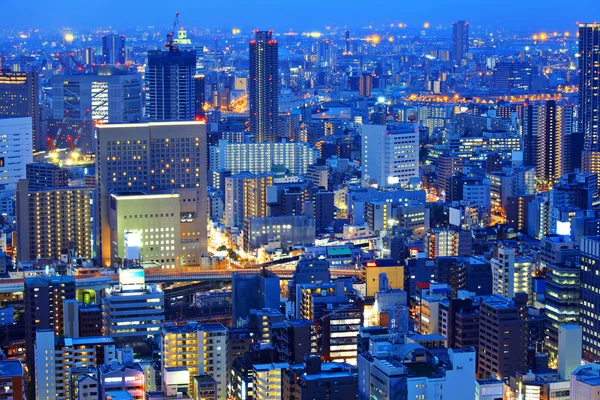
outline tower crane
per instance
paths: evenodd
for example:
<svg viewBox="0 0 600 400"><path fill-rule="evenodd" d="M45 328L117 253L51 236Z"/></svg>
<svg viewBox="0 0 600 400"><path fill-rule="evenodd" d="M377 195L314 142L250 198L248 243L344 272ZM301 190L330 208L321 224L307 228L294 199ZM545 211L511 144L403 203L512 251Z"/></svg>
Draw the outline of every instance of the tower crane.
<svg viewBox="0 0 600 400"><path fill-rule="evenodd" d="M70 136L66 139L69 141L70 145L70 150L72 151L76 150L79 141L82 135L84 127L89 115L90 115L91 111L92 110L88 109L85 114L83 119L82 119L77 133L74 139L73 140Z"/></svg>
<svg viewBox="0 0 600 400"><path fill-rule="evenodd" d="M59 128L56 135L55 135L54 139L48 137L47 139L48 143L48 150L51 152L55 150L56 149L58 140L62 132L65 122L67 121L70 110L66 110L63 118L59 126Z"/></svg>
<svg viewBox="0 0 600 400"><path fill-rule="evenodd" d="M179 12L176 12L174 21L172 26L167 34L167 38L165 46L167 48L170 50L176 50L178 49L178 45L174 41L174 37L176 30L177 26L179 23Z"/></svg>

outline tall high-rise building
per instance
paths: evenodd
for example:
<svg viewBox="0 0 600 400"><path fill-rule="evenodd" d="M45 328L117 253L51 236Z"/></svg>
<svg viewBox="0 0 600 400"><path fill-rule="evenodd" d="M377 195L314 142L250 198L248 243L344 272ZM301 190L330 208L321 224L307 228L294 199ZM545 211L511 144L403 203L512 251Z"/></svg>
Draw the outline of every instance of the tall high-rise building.
<svg viewBox="0 0 600 400"><path fill-rule="evenodd" d="M478 374L480 378L490 378L507 379L517 372L526 370L527 364L528 326L526 319L526 300L520 297L513 301L501 296L495 295L484 299L480 307L480 326L479 335Z"/></svg>
<svg viewBox="0 0 600 400"><path fill-rule="evenodd" d="M582 237L580 242L581 256L581 268L580 279L581 281L579 322L582 327L583 333L583 358L588 361L595 362L600 361L600 342L598 342L600 335L600 311L594 306L600 303L600 295L597 290L600 285L600 251L600 237Z"/></svg>
<svg viewBox="0 0 600 400"><path fill-rule="evenodd" d="M200 255L206 251L206 220L207 216L206 167L206 124L200 121L173 122L115 125L97 125L98 144L96 158L96 176L98 199L96 203L97 242L97 255L103 266L109 266L116 256L112 254L112 241L126 239L121 237L112 237L109 221L111 191L122 193L140 192L149 194L172 193L179 194L181 214L171 217L181 222L181 238L173 238L182 242L182 256L179 265L199 265ZM154 239L155 232L146 232L144 227L144 232L140 232L140 240ZM141 210L139 214L144 218L154 218L150 215Z"/></svg>
<svg viewBox="0 0 600 400"><path fill-rule="evenodd" d="M532 65L528 62L500 62L502 63L497 63L494 69L494 87L503 92L530 92L532 85Z"/></svg>
<svg viewBox="0 0 600 400"><path fill-rule="evenodd" d="M267 217L267 188L271 186L273 182L273 176L270 174L254 175L249 173L242 173L225 178L225 224L228 226L235 226L242 227L246 218L253 217Z"/></svg>
<svg viewBox="0 0 600 400"><path fill-rule="evenodd" d="M69 171L67 168L63 168L58 165L49 163L37 162L37 163L26 164L26 178L28 182L28 186L30 190L34 190L55 188L63 188L68 186L69 176Z"/></svg>
<svg viewBox="0 0 600 400"><path fill-rule="evenodd" d="M82 258L92 258L92 211L91 207L92 199L92 189L84 187L72 187L49 189L29 190L27 180L20 180L18 186L16 197L17 235L17 260L25 262L41 258L47 258L59 261L62 254L67 254L67 250L73 250ZM51 230L51 234L47 233Z"/></svg>
<svg viewBox="0 0 600 400"><path fill-rule="evenodd" d="M371 96L371 93L373 85L373 77L371 73L365 72L359 77L359 87L358 91L360 96L369 97Z"/></svg>
<svg viewBox="0 0 600 400"><path fill-rule="evenodd" d="M33 162L33 151L31 142L32 132L32 126L31 117L16 117L14 118L0 118L0 194L14 195L19 179L26 179L26 165Z"/></svg>
<svg viewBox="0 0 600 400"><path fill-rule="evenodd" d="M189 372L188 390L190 395L194 395L193 377L206 374L211 376L216 382L216 399L225 399L227 391L227 353L228 329L220 324L210 324L202 325L195 323L189 323L188 325L182 326L167 325L162 328L162 355L163 381L166 377L165 371L183 369Z"/></svg>
<svg viewBox="0 0 600 400"><path fill-rule="evenodd" d="M559 327L568 324L573 324L579 322L581 280L580 279L581 271L579 267L573 263L565 264L547 264L546 287L545 302L546 306L546 326L545 349L554 357L557 355L559 346Z"/></svg>
<svg viewBox="0 0 600 400"><path fill-rule="evenodd" d="M362 129L362 157L363 179L368 182L375 181L379 187L387 187L397 185L405 186L411 178L419 177L419 135L415 124L398 124L396 125L364 125Z"/></svg>
<svg viewBox="0 0 600 400"><path fill-rule="evenodd" d="M524 110L525 115L523 128L524 156L526 165L536 165L536 180L539 187L548 189L552 187L568 168L569 161L564 150L566 135L571 135L573 120L573 106L566 104L558 104L553 99L542 104L527 104Z"/></svg>
<svg viewBox="0 0 600 400"><path fill-rule="evenodd" d="M34 72L12 72L9 70L4 70L0 68L0 118L27 117L31 117L31 128L32 136L30 139L32 144L32 148L36 150L41 150L45 148L44 136L41 127L41 113L39 103L39 97L38 74Z"/></svg>
<svg viewBox="0 0 600 400"><path fill-rule="evenodd" d="M250 128L257 142L276 142L279 138L278 119L279 103L278 49L278 42L273 38L273 31L255 31L255 39L250 42L249 49L250 72L249 93Z"/></svg>
<svg viewBox="0 0 600 400"><path fill-rule="evenodd" d="M466 54L469 50L469 23L465 21L459 21L453 24L452 49L452 56L455 63L459 63L464 58Z"/></svg>
<svg viewBox="0 0 600 400"><path fill-rule="evenodd" d="M108 35L102 36L102 55L104 64L125 64L126 60L125 51L125 35L110 34Z"/></svg>
<svg viewBox="0 0 600 400"><path fill-rule="evenodd" d="M204 118L205 114L204 106L205 102L205 75L194 75L195 93L195 104L194 102L195 112L194 119Z"/></svg>
<svg viewBox="0 0 600 400"><path fill-rule="evenodd" d="M598 78L600 71L600 23L581 23L579 27L579 65L578 70L579 76L578 131L584 138L584 151L582 155L582 171L596 173L600 172L600 132L600 82Z"/></svg>
<svg viewBox="0 0 600 400"><path fill-rule="evenodd" d="M517 256L515 248L503 247L498 247L498 257L491 260L493 279L493 293L509 298L513 298L519 292L527 293L530 298L532 294L532 282L533 264L531 260Z"/></svg>
<svg viewBox="0 0 600 400"><path fill-rule="evenodd" d="M148 92L147 115L148 119L154 121L184 121L194 120L196 116L196 83L194 79L196 68L196 52L193 50L171 49L168 51L156 50L148 52L148 63L147 78Z"/></svg>
<svg viewBox="0 0 600 400"><path fill-rule="evenodd" d="M74 299L76 288L74 276L58 276L57 277L37 278L26 278L24 287L25 341L26 345L27 363L29 374L33 377L35 364L34 351L34 343L36 339L36 331L43 329L51 329L52 337L64 334L64 300Z"/></svg>

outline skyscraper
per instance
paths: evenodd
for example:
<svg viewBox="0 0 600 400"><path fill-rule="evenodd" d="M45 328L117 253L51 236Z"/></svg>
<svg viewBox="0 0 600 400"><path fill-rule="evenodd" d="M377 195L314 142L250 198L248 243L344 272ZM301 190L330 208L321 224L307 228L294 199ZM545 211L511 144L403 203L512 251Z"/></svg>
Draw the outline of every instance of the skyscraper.
<svg viewBox="0 0 600 400"><path fill-rule="evenodd" d="M34 72L14 72L0 69L0 118L27 117L32 117L32 145L34 150L40 150L44 148L45 144L41 129L40 110L39 103L38 74Z"/></svg>
<svg viewBox="0 0 600 400"><path fill-rule="evenodd" d="M126 59L125 54L125 35L110 34L102 37L102 55L104 64L125 64Z"/></svg>
<svg viewBox="0 0 600 400"><path fill-rule="evenodd" d="M452 56L455 63L459 63L464 58L466 54L469 50L469 23L465 21L459 21L453 24L452 49Z"/></svg>
<svg viewBox="0 0 600 400"><path fill-rule="evenodd" d="M26 262L40 258L59 260L61 255L72 249L81 257L88 258L92 257L91 245L92 241L91 212L92 189L84 187L49 188L33 190L29 190L27 180L20 180L17 187L16 200L17 221L19 228L17 232L17 260ZM52 235L48 234L48 229L52 229Z"/></svg>
<svg viewBox="0 0 600 400"><path fill-rule="evenodd" d="M540 104L527 104L525 108L524 129L523 139L524 143L525 162L529 165L535 165L538 187L547 189L552 188L568 167L569 162L563 149L564 141L568 139L565 135L571 135L573 116L573 106L566 104L558 104L553 100Z"/></svg>
<svg viewBox="0 0 600 400"><path fill-rule="evenodd" d="M584 151L582 154L582 169L586 172L596 173L600 172L600 166L597 162L600 157L600 82L598 79L600 72L600 24L594 23L583 23L579 25L579 69L579 119L578 132L584 136Z"/></svg>
<svg viewBox="0 0 600 400"><path fill-rule="evenodd" d="M35 278L26 278L24 288L25 340L26 345L27 363L30 375L34 375L34 344L36 337L36 331L42 329L52 329L55 336L64 335L64 328L63 305L65 300L74 299L76 290L75 279L71 276L55 276L57 277Z"/></svg>
<svg viewBox="0 0 600 400"><path fill-rule="evenodd" d="M581 296L579 316L579 322L583 329L583 353L582 357L587 361L596 362L600 361L600 346L598 340L600 336L600 311L594 307L600 302L600 294L596 291L600 284L600 278L598 274L600 270L600 237L582 237L580 242L581 254L581 270L580 274L581 288L580 294Z"/></svg>
<svg viewBox="0 0 600 400"><path fill-rule="evenodd" d="M185 253L181 258L179 265L199 265L200 254L206 251L206 220L207 216L206 167L206 125L202 122L182 122L112 125L97 125L98 143L96 157L96 177L98 197L96 209L98 257L104 266L110 265L114 258L112 242L116 240L125 240L111 231L109 220L110 212L111 192L144 194L179 193L181 215L171 216L181 223L181 238L176 239L185 242L184 249ZM158 218L161 213L148 213L141 210L134 218ZM143 241L154 233L146 233L145 228L143 234L139 232Z"/></svg>
<svg viewBox="0 0 600 400"><path fill-rule="evenodd" d="M278 72L278 42L272 38L273 31L255 31L255 39L250 42L249 49L250 74L249 93L250 126L251 132L255 137L257 142L275 142L279 139L278 120L279 97Z"/></svg>
<svg viewBox="0 0 600 400"><path fill-rule="evenodd" d="M78 75L56 76L51 79L52 91L52 119L62 121L67 111L70 120L83 120L87 119L104 123L120 123L137 122L142 119L142 89L143 83L138 74L129 73L125 67L105 66L96 67L96 73Z"/></svg>
<svg viewBox="0 0 600 400"><path fill-rule="evenodd" d="M147 116L149 120L156 121L194 120L196 107L196 84L194 80L196 65L196 54L194 50L181 50L174 47L167 51L157 50L148 52L148 64L147 79L148 91Z"/></svg>
<svg viewBox="0 0 600 400"><path fill-rule="evenodd" d="M33 162L32 141L32 117L0 118L0 196L3 197L6 195L13 196L19 180L26 178L26 165Z"/></svg>
<svg viewBox="0 0 600 400"><path fill-rule="evenodd" d="M415 124L398 124L389 126L383 125L364 125L362 131L362 157L363 179L368 182L375 181L379 187L387 187L397 185L405 185L409 183L410 178L419 177L419 136Z"/></svg>

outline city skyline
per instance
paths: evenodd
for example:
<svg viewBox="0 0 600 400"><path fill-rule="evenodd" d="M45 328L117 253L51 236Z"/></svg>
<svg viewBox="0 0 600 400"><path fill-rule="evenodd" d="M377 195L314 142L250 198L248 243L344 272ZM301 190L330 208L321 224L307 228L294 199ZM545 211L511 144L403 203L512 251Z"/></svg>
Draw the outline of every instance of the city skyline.
<svg viewBox="0 0 600 400"><path fill-rule="evenodd" d="M422 26L428 22L433 29L439 26L451 28L453 21L463 20L484 25L496 25L508 29L520 28L545 29L575 29L576 22L593 22L600 19L600 13L590 14L596 4L595 0L582 0L577 7L566 7L557 0L549 0L542 4L544 8L550 9L561 6L560 12L540 13L540 3L492 0L484 5L475 0L461 0L457 2L448 2L441 0L430 0L413 4L404 4L397 12L387 12L390 3L380 0L374 0L357 12L356 8L341 0L331 0L325 3L314 1L304 2L301 7L279 4L274 0L262 0L251 2L233 0L225 9L218 3L183 3L173 7L164 7L155 1L156 7L150 6L148 2L120 2L116 0L108 0L100 3L88 4L80 9L74 9L66 3L60 3L47 7L45 2L34 0L27 9L15 3L9 3L4 6L5 15L12 17L2 20L4 28L18 29L71 27L75 28L108 26L117 29L135 26L151 26L160 30L169 28L170 22L168 16L180 11L185 18L184 26L205 27L240 27L244 29L272 29L284 31L291 29L315 29L323 25L353 27L395 23L404 23L410 28Z"/></svg>

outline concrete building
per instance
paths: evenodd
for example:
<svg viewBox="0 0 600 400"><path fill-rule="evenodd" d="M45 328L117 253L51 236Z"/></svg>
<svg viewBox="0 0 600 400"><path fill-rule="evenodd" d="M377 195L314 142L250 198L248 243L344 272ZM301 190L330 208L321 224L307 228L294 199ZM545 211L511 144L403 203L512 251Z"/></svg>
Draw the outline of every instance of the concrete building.
<svg viewBox="0 0 600 400"><path fill-rule="evenodd" d="M380 345L371 347L370 351L359 356L358 369L358 394L376 400L445 398L468 399L473 398L475 391L475 352L473 348L456 350L448 348L446 357L439 358L423 347L415 343L405 344L393 344L382 339ZM435 377L430 373L436 371Z"/></svg>
<svg viewBox="0 0 600 400"><path fill-rule="evenodd" d="M442 191L446 192L447 182L449 178L453 175L458 172L462 172L463 162L462 158L461 158L456 155L446 154L447 155L440 156L438 160L437 173L437 180L438 192L441 194Z"/></svg>
<svg viewBox="0 0 600 400"><path fill-rule="evenodd" d="M531 260L517 255L517 249L510 247L498 247L498 257L491 259L492 272L493 276L493 291L494 293L507 298L513 298L518 292L526 293L531 300L532 296L532 285L533 263Z"/></svg>
<svg viewBox="0 0 600 400"><path fill-rule="evenodd" d="M357 353L357 339L358 331L363 322L363 306L358 297L358 293L352 286L352 281L345 279L339 279L335 282L321 282L300 284L296 285L295 306L295 317L305 319L316 323L317 352L324 361L347 362L355 365Z"/></svg>
<svg viewBox="0 0 600 400"><path fill-rule="evenodd" d="M324 165L313 164L307 167L306 178L310 181L316 186L325 188L327 190L329 185L328 184L329 170L328 166Z"/></svg>
<svg viewBox="0 0 600 400"><path fill-rule="evenodd" d="M397 262L392 259L376 259L365 263L364 262L362 267L363 269L364 279L366 283L366 297L374 297L376 293L385 288L380 288L380 274L385 273L387 278L387 283L389 288L398 289L404 289L405 275L405 268L401 262Z"/></svg>
<svg viewBox="0 0 600 400"><path fill-rule="evenodd" d="M111 253L114 260L137 260L141 263L154 263L166 268L172 268L183 265L182 245L181 240L181 223L177 217L181 215L180 205L181 201L179 194L175 193L170 194L116 193L111 193L108 223L109 223L112 248Z"/></svg>
<svg viewBox="0 0 600 400"><path fill-rule="evenodd" d="M279 139L280 131L278 122L279 112L278 43L273 37L273 31L257 31L255 33L255 39L250 41L249 48L249 76L248 99L250 114L250 123L251 131L257 142L275 142Z"/></svg>
<svg viewBox="0 0 600 400"><path fill-rule="evenodd" d="M277 275L269 271L265 270L257 274L249 274L242 271L232 273L232 326L242 326L245 319L246 321L251 310L269 309L278 310L280 306L280 280Z"/></svg>
<svg viewBox="0 0 600 400"><path fill-rule="evenodd" d="M147 118L152 121L193 121L196 115L196 86L194 80L196 68L196 52L192 50L186 50L175 48L171 48L167 50L152 50L148 51L147 84Z"/></svg>
<svg viewBox="0 0 600 400"><path fill-rule="evenodd" d="M475 400L501 400L505 398L504 395L508 388L503 381L496 379L477 379L476 382L475 396Z"/></svg>
<svg viewBox="0 0 600 400"><path fill-rule="evenodd" d="M283 371L291 366L287 363L274 363L270 364L259 364L253 366L253 399L262 400L281 400L285 398L282 395L282 379Z"/></svg>
<svg viewBox="0 0 600 400"><path fill-rule="evenodd" d="M43 329L49 329L57 336L64 334L64 300L70 300L75 298L76 285L74 277L70 276L59 277L35 278L25 278L24 291L25 343L26 354L34 355L34 343L36 339L36 331ZM27 357L27 365L29 373L33 375L33 372L35 368L34 357Z"/></svg>
<svg viewBox="0 0 600 400"><path fill-rule="evenodd" d="M15 72L4 69L0 69L0 119L22 117L29 117L30 133L29 139L33 150L43 150L45 146L44 134L41 125L41 111L39 103L39 78L37 72Z"/></svg>
<svg viewBox="0 0 600 400"><path fill-rule="evenodd" d="M528 328L524 310L527 300L518 298L513 301L495 294L485 299L480 307L480 318L478 366L478 377L483 378L495 378L505 380L519 371L525 371L527 367Z"/></svg>
<svg viewBox="0 0 600 400"><path fill-rule="evenodd" d="M431 258L453 256L471 256L472 250L472 239L469 231L463 231L459 229L453 229L435 228L429 230L424 237L424 248L427 258Z"/></svg>
<svg viewBox="0 0 600 400"><path fill-rule="evenodd" d="M218 400L217 395L217 384L215 380L211 375L205 374L193 377L194 385L193 391L194 395L193 400Z"/></svg>
<svg viewBox="0 0 600 400"><path fill-rule="evenodd" d="M18 183L16 195L16 217L18 226L16 247L18 261L29 261L44 258L55 260L60 260L62 255L72 250L80 257L87 259L92 257L93 232L92 221L92 189L83 187L70 187L51 189L29 190L28 180L22 180ZM52 231L49 235L48 229Z"/></svg>
<svg viewBox="0 0 600 400"><path fill-rule="evenodd" d="M583 331L583 359L594 362L600 361L600 343L598 339L600 335L600 311L594 306L600 302L600 294L596 291L600 284L600 277L596 274L600 272L600 237L583 237L580 242L581 256L580 262L581 296L580 303L579 322Z"/></svg>
<svg viewBox="0 0 600 400"><path fill-rule="evenodd" d="M593 174L597 174L600 168L597 162L600 149L600 125L597 123L600 118L600 106L598 100L600 93L600 84L597 79L597 76L600 71L600 66L597 60L600 52L598 45L600 38L600 24L596 23L579 23L579 48L578 69L581 75L578 81L579 96L578 111L579 116L577 130L584 135L584 142L582 158L582 170Z"/></svg>
<svg viewBox="0 0 600 400"><path fill-rule="evenodd" d="M0 394L0 398L4 400L24 400L25 398L24 368L20 360L4 360L0 362L0 384L4 391Z"/></svg>
<svg viewBox="0 0 600 400"><path fill-rule="evenodd" d="M403 186L408 184L410 178L419 177L419 135L415 124L399 124L390 126L382 125L364 125L362 129L361 166L365 183L374 182L381 187L386 187L398 185Z"/></svg>
<svg viewBox="0 0 600 400"><path fill-rule="evenodd" d="M142 91L143 83L139 75L129 73L126 67L118 68L114 66L100 66L95 74L76 74L55 76L51 79L52 91L52 119L62 121L66 114L70 120L81 121L89 120L105 123L131 123L141 121L143 116L142 97Z"/></svg>
<svg viewBox="0 0 600 400"><path fill-rule="evenodd" d="M144 399L146 396L146 376L144 371L140 368L136 368L132 365L125 365L121 364L116 360L112 360L98 367L98 372L100 384L100 399L108 399L118 392L124 392L130 395L132 399Z"/></svg>
<svg viewBox="0 0 600 400"><path fill-rule="evenodd" d="M0 197L12 196L17 188L18 181L22 179L26 179L26 165L33 162L32 131L32 126L31 117L15 117L11 118L0 118L0 136L2 139L0 142Z"/></svg>
<svg viewBox="0 0 600 400"><path fill-rule="evenodd" d="M547 264L546 281L546 291L544 295L546 310L546 333L545 346L552 359L557 356L560 343L559 334L561 327L565 325L578 323L580 310L580 295L581 281L580 277L581 271L578 265L574 263L566 264Z"/></svg>
<svg viewBox="0 0 600 400"><path fill-rule="evenodd" d="M594 363L593 364L589 364L578 367L570 376L570 395L571 400L578 400L582 399L587 400L600 400L600 364Z"/></svg>
<svg viewBox="0 0 600 400"><path fill-rule="evenodd" d="M244 222L244 251L248 253L257 249L263 244L274 242L281 242L281 244L310 244L314 243L315 237L315 221L312 216L300 215L293 215L291 216L268 217L264 218L257 217L247 218Z"/></svg>
<svg viewBox="0 0 600 400"><path fill-rule="evenodd" d="M162 329L162 356L161 363L163 371L163 380L166 375L165 371L175 368L185 369L189 378L186 389L190 395L194 396L194 376L209 375L216 381L216 399L225 400L227 392L227 348L228 332L227 328L219 324L210 324L202 325L195 323L189 323L188 325L182 326L165 325Z"/></svg>
<svg viewBox="0 0 600 400"><path fill-rule="evenodd" d="M285 142L274 143L270 142L260 143L231 143L226 140L220 140L218 146L219 147L218 154L219 160L217 169L230 170L232 174L238 174L244 172L249 172L255 174L261 174L270 173L274 166L283 166L290 174L297 175L306 175L308 166L313 164L317 161L318 155L317 150L311 147L306 143L302 142Z"/></svg>
<svg viewBox="0 0 600 400"><path fill-rule="evenodd" d="M108 64L119 65L125 64L126 60L125 49L125 35L112 34L102 35L102 59L104 64Z"/></svg>
<svg viewBox="0 0 600 400"><path fill-rule="evenodd" d="M97 226L96 234L97 254L102 266L112 265L116 257L111 253L113 248L109 221L111 193L137 193L142 192L150 194L173 193L179 194L180 204L180 215L173 215L173 220L181 222L180 231L181 236L173 238L180 241L183 253L182 265L199 265L201 254L207 251L207 227L206 159L206 125L202 122L187 122L111 125L97 125L98 143L96 162L97 197L95 218Z"/></svg>
<svg viewBox="0 0 600 400"><path fill-rule="evenodd" d="M327 362L322 362L317 356L305 357L303 364L293 366L285 372L284 381L284 398L292 398L300 400L323 399L340 400L356 398L357 393L356 380L355 376L350 371L350 365L342 363Z"/></svg>
<svg viewBox="0 0 600 400"><path fill-rule="evenodd" d="M51 189L63 188L68 186L69 182L69 173L68 169L60 167L59 165L48 163L39 162L26 165L26 177L28 184L30 190Z"/></svg>
<svg viewBox="0 0 600 400"><path fill-rule="evenodd" d="M138 340L159 334L165 320L164 311L164 293L157 285L146 285L144 272L143 268L122 268L119 272L119 286L105 289L102 301L103 323L103 334L112 337L116 340L130 344Z"/></svg>
<svg viewBox="0 0 600 400"><path fill-rule="evenodd" d="M245 218L258 217L267 217L267 188L273 184L273 176L270 174L261 174L241 173L225 178L225 212L224 219L225 225L232 227L243 227Z"/></svg>
<svg viewBox="0 0 600 400"><path fill-rule="evenodd" d="M36 399L45 399L70 400L72 390L70 376L71 370L88 367L96 367L116 357L114 340L108 336L83 338L72 338L55 335L54 331L49 329L42 329L37 331L34 356L35 368L35 377ZM96 395L100 394L98 389Z"/></svg>

